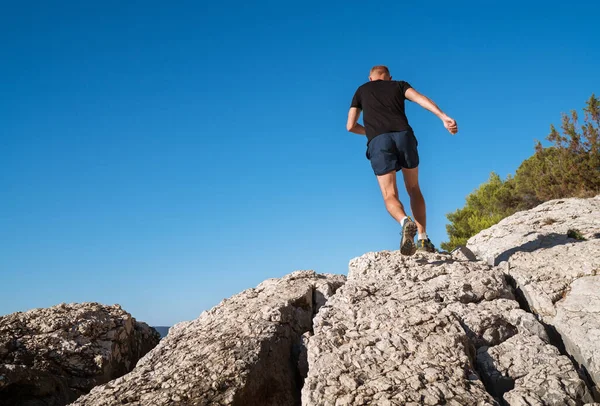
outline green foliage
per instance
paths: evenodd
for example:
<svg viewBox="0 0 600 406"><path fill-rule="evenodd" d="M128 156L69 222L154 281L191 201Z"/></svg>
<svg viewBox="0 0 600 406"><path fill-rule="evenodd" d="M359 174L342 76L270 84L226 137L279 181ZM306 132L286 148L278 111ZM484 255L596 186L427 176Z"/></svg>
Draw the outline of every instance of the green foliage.
<svg viewBox="0 0 600 406"><path fill-rule="evenodd" d="M442 249L449 251L460 245L465 245L468 239L479 232L497 223L503 218L516 212L522 203L515 199L514 186L514 180L510 177L504 182L498 174L492 172L488 181L479 186L480 187L467 196L465 207L447 215L450 224L446 226L450 241L441 244Z"/></svg>
<svg viewBox="0 0 600 406"><path fill-rule="evenodd" d="M502 219L520 210L529 209L545 201L559 198L574 197L589 197L600 194L600 100L593 94L587 101L584 109L584 123L579 125L577 112L573 110L569 115L563 113L560 133L552 124L547 139L552 145L544 148L540 142L536 142L534 155L523 162L517 170L514 178L509 177L504 181L495 173L491 174L489 180L467 196L465 206L446 216L450 223L446 227L450 241L440 244L443 249L449 251L460 245L465 245L468 239L479 232L497 223Z"/></svg>
<svg viewBox="0 0 600 406"><path fill-rule="evenodd" d="M567 233L567 237L570 238L582 241L584 241L587 239L576 229L569 229Z"/></svg>
<svg viewBox="0 0 600 406"><path fill-rule="evenodd" d="M567 197L590 197L600 193L600 100L593 95L586 103L584 121L584 125L579 125L577 111L571 111L570 115L563 114L560 134L553 125L550 129L550 133L546 138L554 144L547 148L542 148L540 142L536 146L536 151L534 155L523 162L516 172L515 178L516 186L516 192L526 201L528 206L532 206L548 200Z"/></svg>

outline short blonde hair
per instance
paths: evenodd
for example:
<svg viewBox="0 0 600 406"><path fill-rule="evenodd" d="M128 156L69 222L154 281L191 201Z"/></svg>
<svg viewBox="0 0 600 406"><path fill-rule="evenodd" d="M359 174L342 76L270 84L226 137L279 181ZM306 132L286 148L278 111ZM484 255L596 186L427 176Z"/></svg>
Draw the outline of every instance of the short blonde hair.
<svg viewBox="0 0 600 406"><path fill-rule="evenodd" d="M383 65L378 65L371 68L370 74L376 73L377 74L385 74L389 76L390 76L390 73L388 67Z"/></svg>

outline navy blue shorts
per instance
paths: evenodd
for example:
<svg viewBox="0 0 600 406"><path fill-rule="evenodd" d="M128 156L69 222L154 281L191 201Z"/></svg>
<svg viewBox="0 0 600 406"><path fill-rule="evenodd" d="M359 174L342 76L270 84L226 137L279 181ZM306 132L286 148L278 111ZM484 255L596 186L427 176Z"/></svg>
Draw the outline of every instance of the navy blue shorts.
<svg viewBox="0 0 600 406"><path fill-rule="evenodd" d="M404 168L410 169L415 168L419 165L419 157L417 149L418 142L411 129L406 131L385 133L377 136L370 141L367 147L366 157L370 160L375 175L382 175L394 171L398 171Z"/></svg>

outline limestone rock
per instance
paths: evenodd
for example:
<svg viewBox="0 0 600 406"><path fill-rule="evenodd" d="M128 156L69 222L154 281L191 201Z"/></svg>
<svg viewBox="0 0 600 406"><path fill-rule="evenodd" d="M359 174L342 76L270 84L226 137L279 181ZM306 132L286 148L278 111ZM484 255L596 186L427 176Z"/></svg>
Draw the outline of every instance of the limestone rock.
<svg viewBox="0 0 600 406"><path fill-rule="evenodd" d="M301 335L312 328L312 318L319 308L346 281L342 275L319 275L312 271L298 271L279 279L272 279L223 301L218 305L195 320L174 326L156 348L145 356L131 373L92 390L90 394L79 399L73 404L96 406L123 404L148 405L259 405L264 406L299 405L299 387L301 379L298 367L301 350Z"/></svg>
<svg viewBox="0 0 600 406"><path fill-rule="evenodd" d="M600 371L600 196L588 199L564 199L547 202L531 210L517 213L473 237L468 241L468 246L480 257L498 265L513 281L517 290L533 313L557 332L567 351L583 368L595 383L595 391L599 394ZM568 230L577 230L578 234Z"/></svg>
<svg viewBox="0 0 600 406"><path fill-rule="evenodd" d="M544 368L534 368L526 374L507 373L503 383L519 384L506 395L517 404L523 399L535 399L532 405L558 405L557 399L576 406L592 400L584 382L579 378L571 362L550 345L546 331L533 315L522 310L514 299L501 270L480 262L457 260L450 255L436 254L417 254L413 257L403 257L397 251L369 253L351 261L348 281L320 311L314 321L314 334L308 342L309 371L302 392L302 406L367 405L495 405L500 404L486 389L499 398L513 386L498 390L496 364L490 361L492 353L502 361L507 357L516 357L515 348L523 351L521 369L527 369L526 358L545 351L552 355L545 358ZM549 394L543 394L535 383L542 379Z"/></svg>
<svg viewBox="0 0 600 406"><path fill-rule="evenodd" d="M600 381L600 276L589 276L575 280L570 286L570 291L564 300L557 303L556 316L549 320L563 338L563 342L568 353L572 355L577 361L585 365L587 372L598 388Z"/></svg>
<svg viewBox="0 0 600 406"><path fill-rule="evenodd" d="M546 202L530 210L519 212L502 220L498 224L482 231L468 240L467 247L480 258L492 265L497 265L501 262L507 260L514 254L518 252L532 252L542 248L548 248L559 245L571 244L578 240L568 237L568 230L576 230L589 241L594 239L598 239L600 230L600 195L594 198L586 199L569 198Z"/></svg>
<svg viewBox="0 0 600 406"><path fill-rule="evenodd" d="M452 257L457 260L470 261L476 261L477 259L474 253L468 248L464 246L459 246L451 252Z"/></svg>
<svg viewBox="0 0 600 406"><path fill-rule="evenodd" d="M53 406L64 405L98 385L120 376L130 371L139 359L159 342L159 334L144 323L138 322L117 305L106 306L95 303L77 304L62 304L49 308L20 312L0 317L0 405L46 405Z"/></svg>
<svg viewBox="0 0 600 406"><path fill-rule="evenodd" d="M580 379L571 362L566 356L561 356L557 348L544 342L538 336L518 334L498 345L493 347L482 347L478 350L477 362L488 387L493 395L503 398L508 405L528 405L535 404L553 406L576 406L593 400L584 382Z"/></svg>
<svg viewBox="0 0 600 406"><path fill-rule="evenodd" d="M563 299L570 290L571 283L580 278L600 274L600 238L591 241L575 242L542 249L530 253L522 252L514 253L504 271L513 278L517 287L522 293L533 312L537 314L545 321L556 315L556 303Z"/></svg>
<svg viewBox="0 0 600 406"><path fill-rule="evenodd" d="M449 304L443 312L450 312L459 318L472 344L477 348L484 346L494 346L499 344L518 333L529 335L535 335L548 344L550 340L544 328L533 315L519 308L519 304L515 300L503 299L464 304L459 302Z"/></svg>
<svg viewBox="0 0 600 406"><path fill-rule="evenodd" d="M158 346L141 358L132 372L99 386L73 404L79 406L137 405L331 406L354 405L508 405L515 406L594 405L594 384L586 385L588 377L598 383L600 366L600 199L568 199L546 203L533 210L515 214L469 240L469 245L451 253L420 253L408 258L396 251L368 253L351 261L347 279L340 275L319 275L312 271L298 271L279 279L270 279L224 301L195 320L176 324ZM0 406L2 394L15 393L14 382L37 382L37 395L54 392L71 401L71 390L109 361L94 357L95 366L76 356L54 368L56 344L35 347L37 351L23 352L23 340L3 339L0 333ZM121 340L121 334L97 333L91 322L76 325L92 335L101 336L107 353L125 353L107 340ZM38 336L55 334L57 323L41 324ZM32 376L29 359L40 359L39 374ZM65 346L72 352L82 340ZM19 331L20 336L30 340L29 333ZM71 365L77 365L82 372L72 372ZM64 380L65 370L74 376ZM572 358L560 354L564 348ZM19 389L21 395L31 388Z"/></svg>
<svg viewBox="0 0 600 406"><path fill-rule="evenodd" d="M500 272L492 270L482 263L454 261L450 255L416 255L410 258L404 257L397 252L369 253L351 261L348 281L316 316L314 324L314 334L308 344L309 373L302 391L302 404L306 406L361 405L371 404L384 405L495 405L495 401L486 391L475 370L473 345L468 336L494 341L516 334L519 329L501 316L506 309L518 310L518 304L511 300L512 295ZM494 319L482 320L473 314L490 301L499 303L501 309Z"/></svg>

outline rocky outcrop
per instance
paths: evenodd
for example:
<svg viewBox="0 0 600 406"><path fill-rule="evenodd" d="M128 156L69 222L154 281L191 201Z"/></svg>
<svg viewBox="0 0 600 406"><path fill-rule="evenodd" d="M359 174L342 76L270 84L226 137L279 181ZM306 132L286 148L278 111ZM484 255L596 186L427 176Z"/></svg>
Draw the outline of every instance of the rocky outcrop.
<svg viewBox="0 0 600 406"><path fill-rule="evenodd" d="M498 267L512 280L523 303L555 334L556 344L561 347L582 366L584 372L592 381L598 397L600 380L600 196L589 199L564 199L547 202L531 210L518 213L503 220L496 225L469 239L468 246L477 256Z"/></svg>
<svg viewBox="0 0 600 406"><path fill-rule="evenodd" d="M347 282L316 316L314 323L314 335L308 340L308 356L309 370L302 392L302 404L306 406L380 405L497 405L501 399L540 399L538 405L579 405L592 400L584 382L579 378L571 362L552 347L544 329L533 316L520 308L499 269L493 269L481 262L453 259L451 255L435 254L404 257L397 251L367 254L352 261ZM545 393L531 383L540 379L561 384ZM524 355L547 350L548 354L543 360L545 369ZM509 358L518 365L505 364Z"/></svg>
<svg viewBox="0 0 600 406"><path fill-rule="evenodd" d="M226 300L193 321L172 326L167 337L141 359L132 372L97 387L72 404L77 406L140 405L203 405L286 406L403 405L592 406L600 372L600 197L593 199L570 199L548 202L528 212L517 213L469 240L469 244L450 253L402 255L397 251L368 253L351 261L348 276L322 274L299 270L280 279L271 279ZM120 363L96 358L56 356L58 341L29 346L38 350L23 351L23 343L68 330L69 344L60 344L76 355L83 338L65 327L94 332L100 329L92 322L75 322L71 319L46 325L40 320L37 334L17 328L19 340L0 341L0 361L13 354L0 368L0 394L27 394L36 380L43 383L34 390L68 395L95 366ZM32 358L38 359L35 374L22 365L33 365ZM105 332L91 335L106 341L110 334ZM76 320L96 320L99 316L85 318L81 313ZM109 343L110 353L124 353ZM25 383L17 391L15 382ZM76 374L69 367L80 366ZM109 337L118 341L119 333Z"/></svg>
<svg viewBox="0 0 600 406"><path fill-rule="evenodd" d="M508 406L526 405L579 406L584 401L592 400L584 383L575 370L571 361L566 356L561 356L557 348L545 342L535 335L518 334L496 346L490 347L483 347L478 350L477 358L482 376L494 395L502 396Z"/></svg>
<svg viewBox="0 0 600 406"><path fill-rule="evenodd" d="M147 405L258 405L262 406L299 405L302 380L298 367L302 350L300 346L302 335L312 329L312 320L317 311L346 280L342 275L319 275L312 271L298 271L280 279L267 280L254 289L249 289L224 301L195 320L174 326L156 348L145 356L131 373L93 390L73 404L95 406L124 404Z"/></svg>
<svg viewBox="0 0 600 406"><path fill-rule="evenodd" d="M95 303L63 304L44 309L36 309L0 317L0 405L38 405L57 406L69 403L95 386L109 381L130 371L138 360L159 342L159 334L144 323L137 322L119 306L105 306Z"/></svg>

